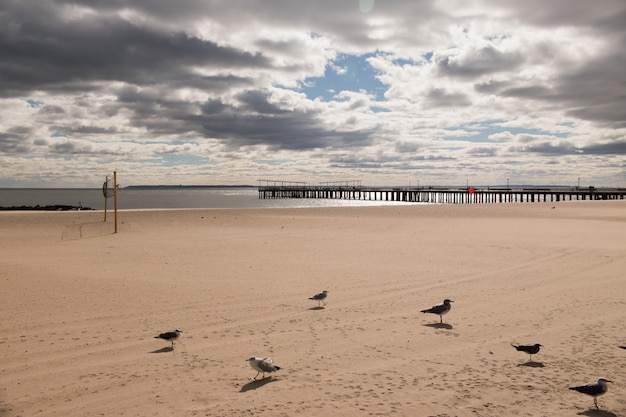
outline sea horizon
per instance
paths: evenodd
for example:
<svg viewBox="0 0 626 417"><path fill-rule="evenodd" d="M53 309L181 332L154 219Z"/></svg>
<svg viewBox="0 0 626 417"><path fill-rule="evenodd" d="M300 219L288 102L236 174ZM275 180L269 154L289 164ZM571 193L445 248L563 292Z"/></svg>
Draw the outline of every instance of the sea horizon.
<svg viewBox="0 0 626 417"><path fill-rule="evenodd" d="M259 198L259 186L242 184L238 185L165 185L134 185L118 188L117 197L117 208L121 210L128 209L182 209L205 208L283 208L384 206L415 204L430 204L421 202L330 198L326 199L314 198ZM83 208L81 209L104 210L105 200L103 187L97 188L31 188L0 188L0 210L23 210L37 208L55 209L62 206L62 209ZM462 190L466 189L475 190L579 190L574 186L550 185L473 185L464 186L407 185L391 186L358 186L373 189L379 188L386 189L427 190L448 189ZM113 194L110 183L106 202L108 210L113 208Z"/></svg>
<svg viewBox="0 0 626 417"><path fill-rule="evenodd" d="M234 208L287 208L332 207L389 206L393 205L424 204L403 202L334 199L259 199L257 186L129 186L119 188L117 194L117 206L118 210L133 209L155 209ZM104 210L105 200L102 188L0 188L0 207L5 209L10 208L26 208L56 206L68 206L85 209ZM114 208L114 202L109 189L109 197L106 201L108 211Z"/></svg>

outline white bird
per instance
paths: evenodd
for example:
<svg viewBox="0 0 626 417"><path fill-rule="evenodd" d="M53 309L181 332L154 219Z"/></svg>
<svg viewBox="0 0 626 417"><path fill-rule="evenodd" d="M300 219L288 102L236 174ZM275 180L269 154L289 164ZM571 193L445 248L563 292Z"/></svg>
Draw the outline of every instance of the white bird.
<svg viewBox="0 0 626 417"><path fill-rule="evenodd" d="M162 333L153 337L159 339L163 339L167 341L170 341L172 345L172 350L174 347L174 341L178 339L182 330L178 328L175 329L175 330L167 332Z"/></svg>
<svg viewBox="0 0 626 417"><path fill-rule="evenodd" d="M252 368L258 372L253 379L256 380L259 373L263 373L262 378L265 378L264 374L273 372L277 371L281 369L281 367L274 365L272 359L268 357L262 358L255 357L251 357L247 360Z"/></svg>
<svg viewBox="0 0 626 417"><path fill-rule="evenodd" d="M599 408L597 402L597 397L605 394L608 389L607 382L612 382L612 381L602 377L595 382L593 382L583 385L579 386L571 387L569 389L592 396L594 399L594 404L596 408Z"/></svg>
<svg viewBox="0 0 626 417"><path fill-rule="evenodd" d="M454 301L447 299L445 299L442 304L434 306L428 309L422 310L420 311L423 313L431 313L436 314L440 316L440 323L442 323L442 317L443 315L448 313L451 309L451 303Z"/></svg>
<svg viewBox="0 0 626 417"><path fill-rule="evenodd" d="M326 304L324 300L327 298L328 292L327 290L324 290L316 294L311 297L309 297L309 300L317 300L318 302L318 306L320 306L323 301L324 305L326 305Z"/></svg>

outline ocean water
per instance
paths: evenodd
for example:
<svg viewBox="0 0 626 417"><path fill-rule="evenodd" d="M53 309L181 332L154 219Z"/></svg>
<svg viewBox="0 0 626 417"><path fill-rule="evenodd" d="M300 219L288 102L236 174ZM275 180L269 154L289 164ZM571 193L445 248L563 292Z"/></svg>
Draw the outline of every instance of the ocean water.
<svg viewBox="0 0 626 417"><path fill-rule="evenodd" d="M370 206L398 205L417 204L402 202L357 200L323 199L259 199L257 188L172 188L138 189L118 189L117 204L118 209L179 209L202 208L282 208L315 207ZM25 206L69 205L101 210L105 208L105 200L101 189L19 189L0 189L0 207ZM107 202L109 210L113 209L113 198L108 198Z"/></svg>

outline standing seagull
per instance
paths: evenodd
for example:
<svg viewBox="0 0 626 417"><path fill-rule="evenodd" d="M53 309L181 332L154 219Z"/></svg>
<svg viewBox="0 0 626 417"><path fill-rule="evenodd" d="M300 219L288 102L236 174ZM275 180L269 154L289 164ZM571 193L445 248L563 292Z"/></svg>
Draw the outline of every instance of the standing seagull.
<svg viewBox="0 0 626 417"><path fill-rule="evenodd" d="M429 313L438 314L440 317L440 323L443 323L442 318L443 315L448 313L451 309L451 303L454 301L447 299L445 299L441 305L437 305L430 308L429 309L421 310L422 313Z"/></svg>
<svg viewBox="0 0 626 417"><path fill-rule="evenodd" d="M178 328L175 329L175 330L167 332L162 333L157 336L153 337L159 339L163 339L172 343L171 348L174 349L174 341L178 339L182 330Z"/></svg>
<svg viewBox="0 0 626 417"><path fill-rule="evenodd" d="M597 397L602 395L606 393L608 388L606 383L611 381L605 378L599 378L596 382L592 382L584 385L572 387L568 388L594 397L594 404L596 408L599 408L597 402Z"/></svg>
<svg viewBox="0 0 626 417"><path fill-rule="evenodd" d="M322 302L326 305L325 301L324 301L327 297L328 290L324 290L316 294L311 297L309 297L309 300L317 300L318 302L318 306L320 306Z"/></svg>
<svg viewBox="0 0 626 417"><path fill-rule="evenodd" d="M274 365L272 359L267 357L265 358L251 357L247 360L252 368L258 372L253 379L256 380L259 373L262 373L262 379L266 377L264 377L265 372L271 373L277 371L281 369L281 367Z"/></svg>
<svg viewBox="0 0 626 417"><path fill-rule="evenodd" d="M530 345L518 345L510 344L518 351L527 352L530 356L530 362L532 362L532 355L538 353L540 349L543 345L536 343L538 344Z"/></svg>

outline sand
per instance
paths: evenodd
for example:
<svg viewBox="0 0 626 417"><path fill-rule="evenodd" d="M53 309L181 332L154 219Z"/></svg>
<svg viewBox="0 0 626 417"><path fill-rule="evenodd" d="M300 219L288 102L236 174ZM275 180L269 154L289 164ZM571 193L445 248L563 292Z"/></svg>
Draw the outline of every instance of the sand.
<svg viewBox="0 0 626 417"><path fill-rule="evenodd" d="M104 224L102 212L0 212L1 259L0 416L574 416L626 416L626 351L617 346L626 344L626 201L296 209L120 211L118 234L113 234L112 213ZM608 393L598 399L602 411L595 411L592 398L567 389L602 376L613 380ZM252 356L269 356L283 369L261 381L252 380L256 373L245 360ZM419 311L452 298L453 308L440 325L438 316ZM178 327L184 330L174 349L154 335ZM533 359L511 347L511 343L545 345ZM324 289L330 293L323 309L307 298Z"/></svg>

